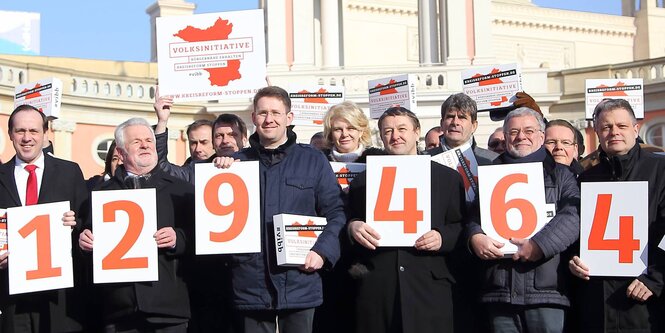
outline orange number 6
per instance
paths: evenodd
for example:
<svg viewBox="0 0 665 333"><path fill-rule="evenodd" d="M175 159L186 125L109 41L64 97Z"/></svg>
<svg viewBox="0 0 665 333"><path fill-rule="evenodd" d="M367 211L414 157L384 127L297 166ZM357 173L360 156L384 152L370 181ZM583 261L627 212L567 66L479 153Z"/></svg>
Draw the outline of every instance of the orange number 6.
<svg viewBox="0 0 665 333"><path fill-rule="evenodd" d="M233 217L231 225L226 231L220 232L210 232L210 240L213 242L226 242L234 239L240 235L246 224L249 211L249 203L248 190L243 180L237 175L230 173L221 173L211 178L206 185L204 191L204 203L207 209L213 214L220 216L224 216L233 213ZM227 182L232 188L234 199L232 203L228 205L222 205L219 200L218 195L220 186Z"/></svg>
<svg viewBox="0 0 665 333"><path fill-rule="evenodd" d="M24 238L25 238L34 232L36 234L37 254L37 270L26 271L26 279L29 280L53 277L61 276L61 267L52 267L50 224L49 215L40 215L35 217L28 223L19 230L19 234Z"/></svg>
<svg viewBox="0 0 665 333"><path fill-rule="evenodd" d="M376 206L374 212L374 221L404 221L404 226L403 231L405 234L417 232L417 221L423 221L423 211L417 209L417 188L404 188L404 209L401 211L390 211L389 209L394 187L396 175L396 167L384 167L382 172Z"/></svg>
<svg viewBox="0 0 665 333"><path fill-rule="evenodd" d="M139 205L131 201L121 200L109 202L103 205L103 222L116 222L116 215L117 211L125 211L128 215L128 227L125 234L116 246L106 257L102 259L102 269L106 270L117 269L127 269L148 268L148 257L123 258L128 251L132 248L139 236L143 228L144 222L144 216L143 211Z"/></svg>
<svg viewBox="0 0 665 333"><path fill-rule="evenodd" d="M491 219L497 234L506 239L517 238L527 238L534 232L537 225L537 215L535 207L526 199L518 198L513 199L506 202L506 194L510 186L517 183L528 183L528 178L526 174L511 174L501 179L496 185L491 195L490 210ZM511 229L508 224L506 213L511 209L518 209L522 216L522 225L516 230Z"/></svg>

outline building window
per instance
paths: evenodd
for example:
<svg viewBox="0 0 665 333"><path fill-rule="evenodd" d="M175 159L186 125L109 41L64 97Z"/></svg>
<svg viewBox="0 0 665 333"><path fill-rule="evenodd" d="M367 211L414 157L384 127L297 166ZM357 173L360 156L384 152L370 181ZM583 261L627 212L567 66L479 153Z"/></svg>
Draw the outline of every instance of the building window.
<svg viewBox="0 0 665 333"><path fill-rule="evenodd" d="M116 84L115 90L115 94L117 97L121 96L121 88L120 84Z"/></svg>
<svg viewBox="0 0 665 333"><path fill-rule="evenodd" d="M77 89L77 83L76 79L73 79L72 82L71 89L74 93Z"/></svg>
<svg viewBox="0 0 665 333"><path fill-rule="evenodd" d="M109 83L105 83L104 86L103 91L105 95L109 95L110 93L110 85Z"/></svg>
<svg viewBox="0 0 665 333"><path fill-rule="evenodd" d="M108 150L114 139L112 138L105 138L107 139L102 139L97 146L96 153L96 157L97 157L101 160L101 164L104 165L105 164L105 160L107 156Z"/></svg>
<svg viewBox="0 0 665 333"><path fill-rule="evenodd" d="M133 89L131 85L128 85L126 89L127 97L132 97L133 93Z"/></svg>
<svg viewBox="0 0 665 333"><path fill-rule="evenodd" d="M19 84L23 84L24 82L24 74L21 70L18 74L18 80Z"/></svg>
<svg viewBox="0 0 665 333"><path fill-rule="evenodd" d="M650 126L646 129L645 141L649 144L662 147L665 146L664 138L665 128L665 123L657 123Z"/></svg>
<svg viewBox="0 0 665 333"><path fill-rule="evenodd" d="M85 95L86 94L88 93L88 83L85 79L82 83L82 91Z"/></svg>
<svg viewBox="0 0 665 333"><path fill-rule="evenodd" d="M93 85L93 92L96 96L99 92L99 84L96 80Z"/></svg>
<svg viewBox="0 0 665 333"><path fill-rule="evenodd" d="M139 98L143 98L144 96L144 88L143 86L139 86L137 90L137 95Z"/></svg>

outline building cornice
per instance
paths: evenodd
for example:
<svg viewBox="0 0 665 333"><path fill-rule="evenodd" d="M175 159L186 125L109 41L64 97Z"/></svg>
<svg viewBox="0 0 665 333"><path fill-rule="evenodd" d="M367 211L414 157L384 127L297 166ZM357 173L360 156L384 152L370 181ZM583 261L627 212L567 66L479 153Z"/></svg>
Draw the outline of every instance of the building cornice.
<svg viewBox="0 0 665 333"><path fill-rule="evenodd" d="M498 2L494 1L492 8L492 25L499 26L538 29L587 34L626 37L632 37L636 34L636 29L634 25L634 18L630 17L565 10L546 8L535 6L529 6Z"/></svg>

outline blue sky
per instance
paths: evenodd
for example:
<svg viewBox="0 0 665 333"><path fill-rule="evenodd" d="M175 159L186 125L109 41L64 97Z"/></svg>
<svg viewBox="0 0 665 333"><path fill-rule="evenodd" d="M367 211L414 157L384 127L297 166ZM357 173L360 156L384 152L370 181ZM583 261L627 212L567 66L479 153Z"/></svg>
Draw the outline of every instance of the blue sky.
<svg viewBox="0 0 665 333"><path fill-rule="evenodd" d="M41 13L41 55L80 58L113 60L150 61L150 39L149 18L144 10L156 0L116 0L110 1L88 0L61 0L55 1L33 0L0 0L0 10L37 12ZM533 0L532 2L540 6L620 15L621 7L621 0ZM196 13L204 13L257 8L259 0L188 0L197 4ZM77 10L71 10L75 6Z"/></svg>

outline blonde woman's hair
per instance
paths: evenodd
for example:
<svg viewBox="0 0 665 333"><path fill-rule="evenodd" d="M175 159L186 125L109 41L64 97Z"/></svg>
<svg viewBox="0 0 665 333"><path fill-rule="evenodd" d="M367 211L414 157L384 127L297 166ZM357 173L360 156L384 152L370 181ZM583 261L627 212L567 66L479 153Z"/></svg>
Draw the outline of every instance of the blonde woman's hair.
<svg viewBox="0 0 665 333"><path fill-rule="evenodd" d="M332 124L335 119L341 119L346 121L354 127L360 132L359 142L366 147L370 146L371 142L371 132L369 126L369 121L364 113L354 102L348 101L343 102L331 107L326 114L323 121L324 127L324 136L331 148L333 147L332 128Z"/></svg>

